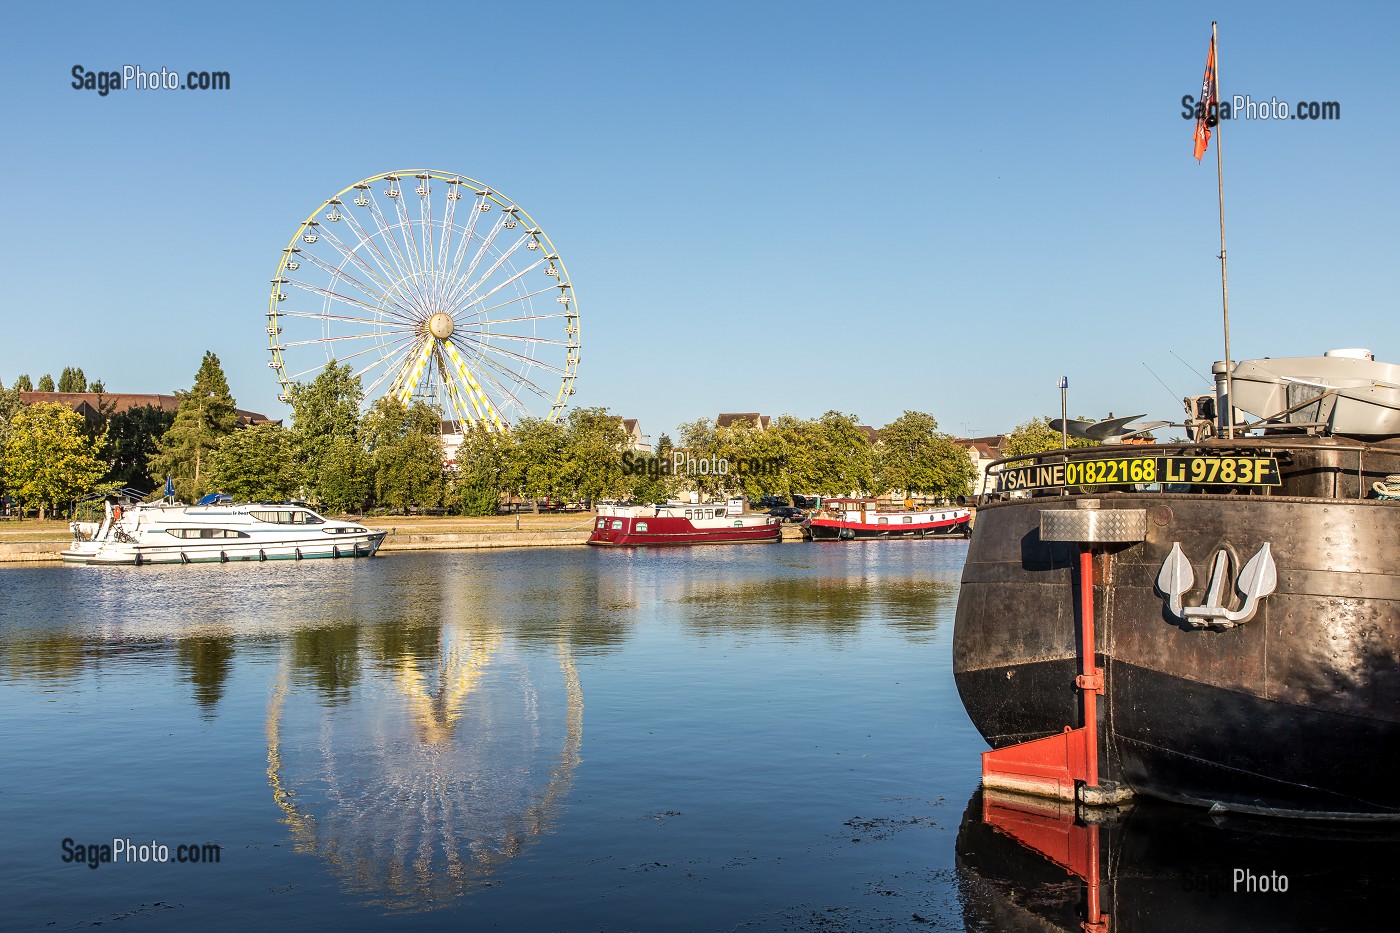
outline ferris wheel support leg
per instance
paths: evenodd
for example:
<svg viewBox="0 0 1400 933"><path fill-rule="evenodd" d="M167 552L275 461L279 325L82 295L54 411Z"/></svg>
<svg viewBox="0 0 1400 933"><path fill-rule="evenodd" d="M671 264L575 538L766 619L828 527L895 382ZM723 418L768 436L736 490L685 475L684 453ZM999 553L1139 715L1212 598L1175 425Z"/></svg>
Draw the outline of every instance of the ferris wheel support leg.
<svg viewBox="0 0 1400 933"><path fill-rule="evenodd" d="M397 394L401 402L407 405L411 397L413 389L418 383L431 357L434 344L434 339L427 339L424 343L422 348L419 352L412 367L405 370L406 376L402 383L396 381L391 393Z"/></svg>

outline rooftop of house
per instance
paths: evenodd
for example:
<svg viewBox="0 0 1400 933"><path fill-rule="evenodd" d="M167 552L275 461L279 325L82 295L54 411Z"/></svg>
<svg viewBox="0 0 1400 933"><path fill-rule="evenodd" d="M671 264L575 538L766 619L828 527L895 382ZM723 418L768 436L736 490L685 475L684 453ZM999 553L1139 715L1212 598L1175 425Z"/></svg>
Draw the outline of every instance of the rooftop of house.
<svg viewBox="0 0 1400 933"><path fill-rule="evenodd" d="M955 442L962 446L973 448L982 459L1000 459L1001 451L1006 439L1006 435L994 435L975 438L958 438Z"/></svg>
<svg viewBox="0 0 1400 933"><path fill-rule="evenodd" d="M167 412L173 412L178 408L179 400L177 396L162 394L71 392L33 392L20 392L20 399L24 404L51 403L66 405L87 418L98 418L103 413L121 413L136 408L152 406ZM270 419L263 414L236 408L239 423L246 426L266 423L281 424L279 419Z"/></svg>
<svg viewBox="0 0 1400 933"><path fill-rule="evenodd" d="M719 413L716 419L716 427L726 427L731 426L738 422L747 421L754 425L760 430L766 430L771 423L771 417L755 412L744 412L740 413Z"/></svg>

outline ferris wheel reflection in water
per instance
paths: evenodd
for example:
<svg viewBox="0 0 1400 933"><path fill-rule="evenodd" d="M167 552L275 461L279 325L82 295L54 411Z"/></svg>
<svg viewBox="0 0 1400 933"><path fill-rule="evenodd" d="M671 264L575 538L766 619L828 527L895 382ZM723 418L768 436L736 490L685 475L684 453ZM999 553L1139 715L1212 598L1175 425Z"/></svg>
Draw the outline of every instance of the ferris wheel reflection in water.
<svg viewBox="0 0 1400 933"><path fill-rule="evenodd" d="M571 646L560 639L550 652L526 651L497 632L445 624L439 651L408 651L387 659L355 688L367 694L354 703L327 706L314 690L298 688L291 653L285 651L266 715L267 779L297 852L324 858L345 889L394 912L443 908L487 879L502 865L552 829L573 782L582 743L583 696Z"/></svg>

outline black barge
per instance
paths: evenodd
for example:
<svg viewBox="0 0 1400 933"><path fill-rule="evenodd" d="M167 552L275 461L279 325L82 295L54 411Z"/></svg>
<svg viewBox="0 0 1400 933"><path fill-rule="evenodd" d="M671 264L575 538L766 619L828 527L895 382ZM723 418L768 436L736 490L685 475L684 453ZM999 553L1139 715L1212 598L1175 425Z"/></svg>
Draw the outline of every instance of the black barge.
<svg viewBox="0 0 1400 933"><path fill-rule="evenodd" d="M1237 411L1264 415L1231 437L1212 421L1187 419L1188 443L1080 447L993 463L996 490L982 497L962 579L954 636L954 674L966 710L994 751L984 756L984 784L1105 804L1140 794L1196 805L1284 816L1400 819L1400 508L1400 458L1399 418L1400 385L1388 365L1310 363L1332 357L1240 363L1236 370ZM1217 400L1204 395L1187 401L1193 415ZM1272 371L1283 388L1259 396ZM1357 421L1358 403L1375 408ZM1360 424L1368 435L1339 433Z"/></svg>

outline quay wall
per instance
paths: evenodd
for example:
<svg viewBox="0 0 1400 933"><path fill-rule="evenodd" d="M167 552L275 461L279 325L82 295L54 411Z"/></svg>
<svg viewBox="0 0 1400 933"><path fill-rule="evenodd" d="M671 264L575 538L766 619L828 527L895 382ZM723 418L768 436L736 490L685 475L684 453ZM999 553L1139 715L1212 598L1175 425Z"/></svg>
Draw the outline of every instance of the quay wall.
<svg viewBox="0 0 1400 933"><path fill-rule="evenodd" d="M394 531L386 539L380 550L381 555L399 551L432 550L460 550L528 547L554 547L584 545L592 529L556 531L516 531L483 533L451 532ZM67 545L67 541L0 541L0 565L16 565L61 561L60 553ZM786 523L783 527L783 541L801 541L799 525Z"/></svg>

